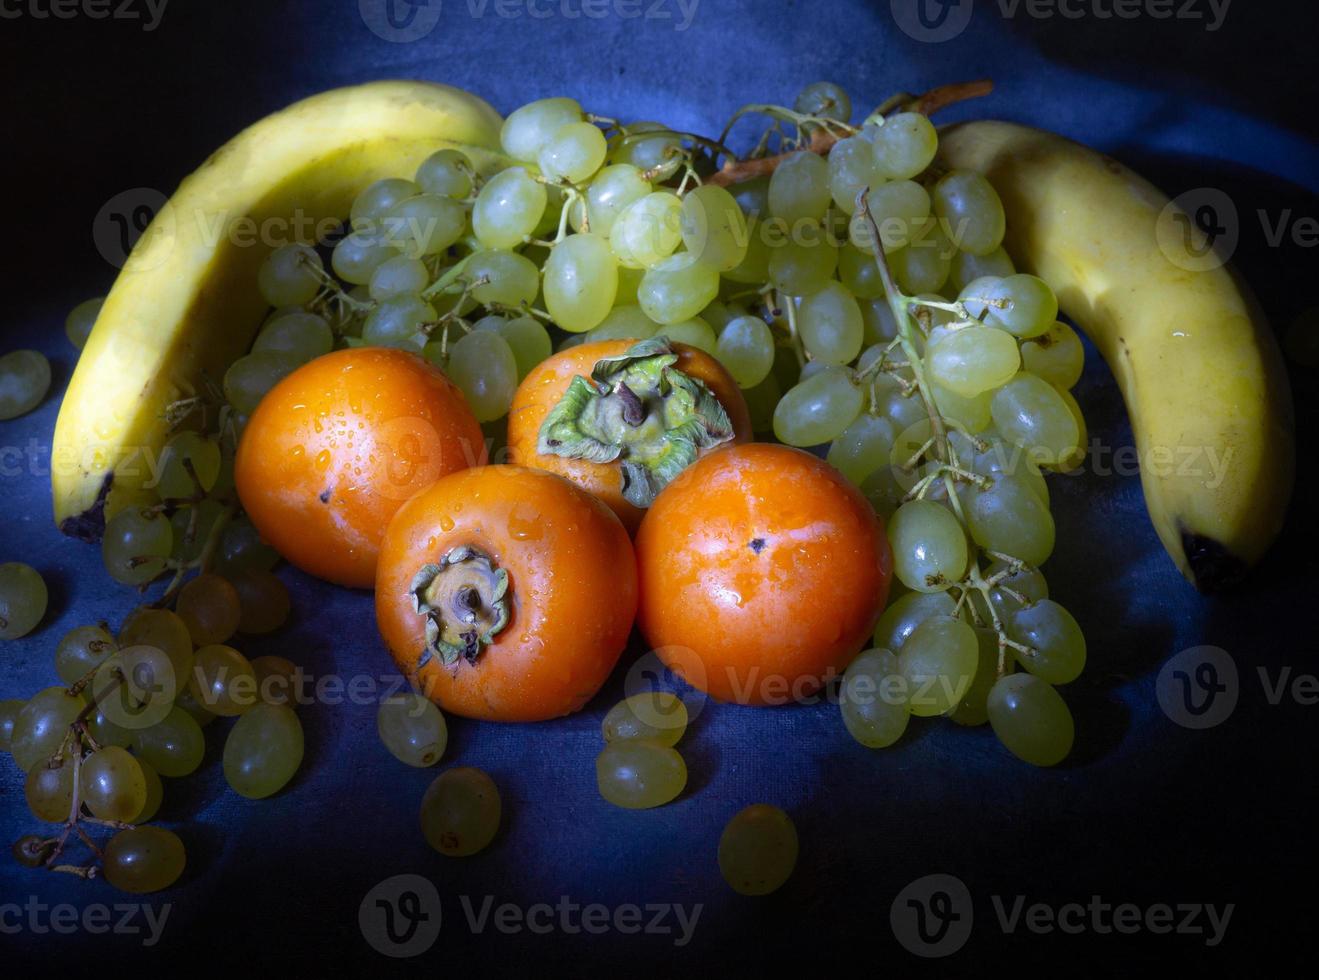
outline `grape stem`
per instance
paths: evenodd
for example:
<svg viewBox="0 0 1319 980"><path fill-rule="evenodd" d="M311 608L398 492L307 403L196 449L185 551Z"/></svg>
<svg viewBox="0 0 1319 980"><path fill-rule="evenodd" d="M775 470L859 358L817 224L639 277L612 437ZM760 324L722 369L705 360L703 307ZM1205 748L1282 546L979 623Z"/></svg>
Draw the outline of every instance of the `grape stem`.
<svg viewBox="0 0 1319 980"><path fill-rule="evenodd" d="M792 349L801 368L805 367L807 360L798 327L796 316L796 308L791 297L785 297L781 292L776 295L776 307L785 312L789 327L789 338Z"/></svg>

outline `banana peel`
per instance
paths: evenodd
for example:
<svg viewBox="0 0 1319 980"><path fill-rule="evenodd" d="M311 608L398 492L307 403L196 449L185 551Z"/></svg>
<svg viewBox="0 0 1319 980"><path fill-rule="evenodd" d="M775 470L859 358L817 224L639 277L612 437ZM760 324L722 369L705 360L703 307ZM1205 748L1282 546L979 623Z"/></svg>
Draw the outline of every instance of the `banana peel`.
<svg viewBox="0 0 1319 980"><path fill-rule="evenodd" d="M409 175L424 158L444 146L462 149L483 173L499 168L500 115L482 99L454 88L426 82L382 81L320 93L261 120L224 145L181 185L144 232L109 293L73 375L57 421L53 445L52 485L55 520L64 533L94 541L116 509L149 499L145 488L169 431L167 407L221 381L228 365L247 351L268 308L255 286L258 267L273 248L291 241L311 242L328 221L347 218L353 198L372 181L389 176Z"/></svg>
<svg viewBox="0 0 1319 980"><path fill-rule="evenodd" d="M1147 509L1161 541L1183 574L1204 592L1235 583L1259 560L1281 529L1293 487L1295 463L1294 420L1290 388L1277 343L1253 295L1228 266L1216 260L1193 222L1157 188L1118 162L1055 134L1005 122L978 121L942 128L938 166L984 173L1001 196L1007 216L1006 248L1020 270L1040 276L1056 290L1061 308L1085 332L1105 359L1121 388L1135 437Z"/></svg>

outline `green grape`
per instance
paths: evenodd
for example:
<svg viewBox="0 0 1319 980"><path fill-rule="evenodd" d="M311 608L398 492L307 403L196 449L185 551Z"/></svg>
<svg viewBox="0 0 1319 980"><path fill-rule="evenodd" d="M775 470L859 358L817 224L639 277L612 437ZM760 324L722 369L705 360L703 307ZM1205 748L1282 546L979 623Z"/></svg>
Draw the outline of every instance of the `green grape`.
<svg viewBox="0 0 1319 980"><path fill-rule="evenodd" d="M714 329L697 317L663 327L662 334L675 344L681 344L695 348L714 357L717 350L717 339Z"/></svg>
<svg viewBox="0 0 1319 980"><path fill-rule="evenodd" d="M863 300L858 304L861 310L864 330L864 343L868 345L883 344L896 338L897 334L897 323L887 299L883 297Z"/></svg>
<svg viewBox="0 0 1319 980"><path fill-rule="evenodd" d="M812 359L828 364L844 365L854 361L860 352L864 331L860 311L855 299L841 283L831 282L820 290L802 299L798 312L798 327L805 349Z"/></svg>
<svg viewBox="0 0 1319 980"><path fill-rule="evenodd" d="M714 329L717 335L721 334L729 324L740 317L748 316L750 313L746 306L740 303L726 303L720 299L716 298L701 311L700 318Z"/></svg>
<svg viewBox="0 0 1319 980"><path fill-rule="evenodd" d="M241 414L250 415L269 391L281 380L299 366L297 359L284 352L263 351L250 354L236 360L226 372L223 381L224 393L229 403Z"/></svg>
<svg viewBox="0 0 1319 980"><path fill-rule="evenodd" d="M190 674L193 663L193 644L186 623L173 611L143 606L133 611L121 627L118 637L118 645L122 648L149 646L162 650L169 659L175 675L181 685Z"/></svg>
<svg viewBox="0 0 1319 980"><path fill-rule="evenodd" d="M791 296L808 296L825 287L833 277L837 266L839 249L825 238L823 230L816 226L803 226L797 240L790 240L770 250L767 273L769 281L774 287Z"/></svg>
<svg viewBox="0 0 1319 980"><path fill-rule="evenodd" d="M428 844L443 855L458 857L469 856L482 850L491 843L499 829L501 817L501 801L498 789L492 779L481 770L468 767L457 767L441 773L431 784L423 797L420 812L421 829Z"/></svg>
<svg viewBox="0 0 1319 980"><path fill-rule="evenodd" d="M967 567L968 552L965 532L956 518L946 507L928 500L911 500L897 509L889 523L887 530L894 557L894 572L907 588L920 592L937 592L960 580Z"/></svg>
<svg viewBox="0 0 1319 980"><path fill-rule="evenodd" d="M584 202L578 203L570 214L570 222L574 230L590 232L606 238L610 236L617 219L624 209L652 192L652 186L644 177L638 168L629 164L616 164L603 168L591 181L585 191Z"/></svg>
<svg viewBox="0 0 1319 980"><path fill-rule="evenodd" d="M734 184L729 190L750 223L769 214L768 194L769 176L762 175Z"/></svg>
<svg viewBox="0 0 1319 980"><path fill-rule="evenodd" d="M1050 498L1047 483L1036 463L1031 460L1025 451L995 435L990 435L986 440L988 448L979 454L971 461L970 468L977 473L991 477L1006 474L1020 478L1027 483L1043 503L1048 506Z"/></svg>
<svg viewBox="0 0 1319 980"><path fill-rule="evenodd" d="M826 444L836 438L860 415L863 405L863 394L846 369L835 366L827 366L788 391L775 409L773 423L774 433L780 441L792 446L810 446Z"/></svg>
<svg viewBox="0 0 1319 980"><path fill-rule="evenodd" d="M521 245L535 230L546 210L548 199L546 187L535 180L522 167L514 167L497 174L483 186L474 205L471 218L474 232L483 249L509 249Z"/></svg>
<svg viewBox="0 0 1319 980"><path fill-rule="evenodd" d="M351 206L350 217L354 229L376 229L387 213L399 203L422 193L422 188L416 182L400 178L386 178L373 182L359 194Z"/></svg>
<svg viewBox="0 0 1319 980"><path fill-rule="evenodd" d="M615 302L616 306L637 305L637 295L640 284L644 276L645 269L633 269L621 264L619 268L619 284Z"/></svg>
<svg viewBox="0 0 1319 980"><path fill-rule="evenodd" d="M568 237L554 247L545 265L543 288L548 312L556 324L570 332L585 332L600 324L614 305L617 289L617 261L606 239L596 234L580 233Z"/></svg>
<svg viewBox="0 0 1319 980"><path fill-rule="evenodd" d="M0 421L16 418L33 410L41 403L50 387L51 375L49 362L43 354L32 350L16 350L0 357Z"/></svg>
<svg viewBox="0 0 1319 980"><path fill-rule="evenodd" d="M578 184L586 181L600 169L606 159L607 147L605 136L599 128L591 123L583 121L568 124L558 129L539 151L538 160L540 170L548 179Z"/></svg>
<svg viewBox="0 0 1319 980"><path fill-rule="evenodd" d="M717 271L701 262L692 253L679 253L659 262L647 270L638 291L639 305L647 315L661 325L676 324L693 318L718 295L719 275Z"/></svg>
<svg viewBox="0 0 1319 980"><path fill-rule="evenodd" d="M804 87L797 96L794 103L795 111L808 115L832 119L846 123L850 120L852 108L849 96L841 87L831 82L822 81L812 83Z"/></svg>
<svg viewBox="0 0 1319 980"><path fill-rule="evenodd" d="M1029 672L1054 685L1066 684L1076 679L1085 667L1087 649L1084 635L1075 620L1065 608L1052 600L1044 598L1025 606L1018 606L1009 614L1007 626L1009 637L1031 648L1033 652L1013 651L1016 658Z"/></svg>
<svg viewBox="0 0 1319 980"><path fill-rule="evenodd" d="M872 147L868 140L857 136L841 139L831 148L828 158L831 196L836 207L847 215L852 215L856 208L856 198L861 191L869 186L875 170L875 159Z"/></svg>
<svg viewBox="0 0 1319 980"><path fill-rule="evenodd" d="M461 204L446 196L435 194L421 194L396 203L382 218L385 240L403 255L418 259L441 254L462 237L467 225L467 212Z"/></svg>
<svg viewBox="0 0 1319 980"><path fill-rule="evenodd" d="M81 768L80 789L82 801L94 816L105 820L130 821L140 813L147 801L147 780L138 761L122 747L106 746L84 758Z"/></svg>
<svg viewBox="0 0 1319 980"><path fill-rule="evenodd" d="M132 730L124 728L111 720L107 715L104 707L98 706L87 719L87 731L97 743L103 746L114 745L125 748L129 747L132 743Z"/></svg>
<svg viewBox="0 0 1319 980"><path fill-rule="evenodd" d="M979 642L972 627L965 622L949 615L935 614L924 620L907 638L898 657L900 674L906 681L911 713L919 717L930 717L948 713L961 701L973 681L979 662Z"/></svg>
<svg viewBox="0 0 1319 980"><path fill-rule="evenodd" d="M753 804L740 811L728 822L721 835L718 847L718 863L724 880L739 894L753 896L770 894L782 886L791 876L798 860L799 846L797 831L790 817L780 808L766 804Z"/></svg>
<svg viewBox="0 0 1319 980"><path fill-rule="evenodd" d="M775 354L774 338L768 326L759 317L741 316L730 321L717 338L715 353L719 360L727 369L741 388L751 388L759 384L768 376L773 365Z"/></svg>
<svg viewBox="0 0 1319 980"><path fill-rule="evenodd" d="M164 446L159 463L159 480L155 489L162 500L182 500L194 497L200 492L209 492L215 485L220 473L222 456L219 444L213 439L192 431L183 431L172 436Z"/></svg>
<svg viewBox="0 0 1319 980"><path fill-rule="evenodd" d="M492 323L485 327L478 323L476 329L494 330L505 340L513 354L517 367L517 379L519 383L533 368L552 354L552 341L544 325L533 316L520 316L509 319L500 318L499 323Z"/></svg>
<svg viewBox="0 0 1319 980"><path fill-rule="evenodd" d="M1070 389L1080 380L1084 364L1084 349L1076 332L1065 323L1055 322L1047 331L1023 343L1021 347L1021 358L1024 369L1040 377L1057 388Z"/></svg>
<svg viewBox="0 0 1319 980"><path fill-rule="evenodd" d="M368 285L378 266L400 254L385 237L383 227L373 227L370 231L355 231L347 235L336 244L331 254L332 269L339 278L352 285Z"/></svg>
<svg viewBox="0 0 1319 980"><path fill-rule="evenodd" d="M911 714L905 680L901 674L898 657L888 650L872 649L860 653L847 668L839 692L841 714L846 728L856 741L869 748L883 748L894 744L906 730Z"/></svg>
<svg viewBox="0 0 1319 980"><path fill-rule="evenodd" d="M169 778L181 778L197 770L202 763L205 751L205 740L200 725L193 717L176 704L162 721L150 727L132 732L132 747L135 755L146 761L162 776Z"/></svg>
<svg viewBox="0 0 1319 980"><path fill-rule="evenodd" d="M294 710L285 705L261 703L254 706L240 717L226 738L223 754L223 769L227 782L239 794L250 799L264 799L279 791L290 781L302 763L304 752L304 737L302 727Z"/></svg>
<svg viewBox="0 0 1319 980"><path fill-rule="evenodd" d="M770 213L792 225L799 222L820 220L831 203L831 177L829 163L816 153L801 151L791 155L774 170L769 183L768 198Z"/></svg>
<svg viewBox="0 0 1319 980"><path fill-rule="evenodd" d="M1027 483L1016 477L1004 475L994 478L990 490L972 490L965 505L967 520L974 540L984 549L1011 555L1029 564L1036 565L1043 563L1052 552L1055 541L1055 526L1047 505L1039 499Z"/></svg>
<svg viewBox="0 0 1319 980"><path fill-rule="evenodd" d="M631 696L613 706L602 721L602 732L606 742L641 739L672 747L680 741L688 726L689 716L687 706L680 697L668 691L645 691Z"/></svg>
<svg viewBox="0 0 1319 980"><path fill-rule="evenodd" d="M910 295L937 294L944 286L950 273L952 255L957 251L934 219L927 219L915 231L909 245L894 252L888 256L891 271L900 290Z"/></svg>
<svg viewBox="0 0 1319 980"><path fill-rule="evenodd" d="M472 192L474 167L466 155L456 149L442 149L427 157L418 168L414 180L422 192L442 195L458 200L466 199Z"/></svg>
<svg viewBox="0 0 1319 980"><path fill-rule="evenodd" d="M511 348L501 335L491 331L473 331L460 338L450 349L450 357L446 372L462 391L471 410L479 422L489 422L503 417L507 414L518 383L518 366Z"/></svg>
<svg viewBox="0 0 1319 980"><path fill-rule="evenodd" d="M102 557L106 568L115 580L125 585L144 585L162 574L173 548L173 530L170 521L161 513L130 508L121 511L108 521L102 539Z"/></svg>
<svg viewBox="0 0 1319 980"><path fill-rule="evenodd" d="M1001 615L1010 619L1014 611L1022 607L1022 603L1007 591L1014 592L1024 597L1029 604L1048 598L1048 587L1044 575L1036 569L1020 568L1012 573L1008 564L1001 560L997 560L984 571L985 580L992 580L1001 573L1008 572L991 591L990 598ZM973 600L979 593L972 593Z"/></svg>
<svg viewBox="0 0 1319 980"><path fill-rule="evenodd" d="M225 511L225 507L209 495L205 500L178 507L170 518L173 535L172 559L182 562L190 562L199 558L215 522Z"/></svg>
<svg viewBox="0 0 1319 980"><path fill-rule="evenodd" d="M1054 388L1070 412L1077 428L1077 437L1072 448L1064 453L1056 463L1049 464L1051 468L1066 472L1072 471L1079 467L1084 458L1087 441L1087 432L1085 420L1079 405L1071 392L1063 388Z"/></svg>
<svg viewBox="0 0 1319 980"><path fill-rule="evenodd" d="M1016 269L1006 252L1001 246L983 257L959 250L952 258L948 283L950 290L960 293L971 283L981 278L1005 278L1014 274Z"/></svg>
<svg viewBox="0 0 1319 980"><path fill-rule="evenodd" d="M866 300L877 300L885 296L883 281L874 257L863 252L849 242L840 247L838 255L838 275L843 285L857 301L862 301L859 306L865 324ZM868 341L874 344L878 339L867 330L866 335ZM888 311L888 305L886 300L876 305ZM890 309L887 314L891 322L892 315Z"/></svg>
<svg viewBox="0 0 1319 980"><path fill-rule="evenodd" d="M865 126L863 136L868 138L873 147L876 173L880 176L893 180L904 180L914 178L925 170L934 159L938 143L937 131L926 115L915 112L903 112L884 118L882 124Z"/></svg>
<svg viewBox="0 0 1319 980"><path fill-rule="evenodd" d="M69 819L72 808L73 788L73 767L71 763L61 762L53 768L45 764L36 765L28 772L24 786L24 794L29 810L40 820L52 823L61 823Z"/></svg>
<svg viewBox="0 0 1319 980"><path fill-rule="evenodd" d="M262 703L295 706L300 696L301 671L293 662L281 656L268 655L255 658L251 660L257 696Z"/></svg>
<svg viewBox="0 0 1319 980"><path fill-rule="evenodd" d="M159 891L169 887L181 877L186 865L186 856L183 844L173 832L154 826L146 825L118 831L106 845L102 865L104 878L114 887L127 893L142 894Z"/></svg>
<svg viewBox="0 0 1319 980"><path fill-rule="evenodd" d="M274 314L267 322L258 335L253 345L253 352L272 351L288 354L300 364L308 362L331 351L334 346L334 336L329 324L322 316L297 310Z"/></svg>
<svg viewBox="0 0 1319 980"><path fill-rule="evenodd" d="M898 653L912 633L921 623L936 615L952 616L956 608L956 602L946 590L932 593L911 592L901 596L891 603L881 617L875 631L874 638L875 647Z"/></svg>
<svg viewBox="0 0 1319 980"><path fill-rule="evenodd" d="M146 796L144 804L134 817L130 818L129 822L136 824L144 824L155 818L163 802L164 789L160 776L152 766L143 759L135 759L143 775L146 786Z"/></svg>
<svg viewBox="0 0 1319 980"><path fill-rule="evenodd" d="M382 262L372 273L368 288L371 299L381 301L405 297L419 294L430 284L430 274L425 265L420 259L405 255L397 255Z"/></svg>
<svg viewBox="0 0 1319 980"><path fill-rule="evenodd" d="M900 180L878 186L872 186L868 194L869 209L879 233L879 239L887 252L906 247L925 226L931 210L930 196L922 186L910 180ZM849 239L862 252L873 255L875 251L875 235L861 213L857 213L849 224Z"/></svg>
<svg viewBox="0 0 1319 980"><path fill-rule="evenodd" d="M45 614L48 603L48 589L40 574L29 565L17 562L0 564L0 640L12 640L26 635L36 628Z"/></svg>
<svg viewBox="0 0 1319 980"><path fill-rule="evenodd" d="M771 248L766 239L766 228L757 218L748 218L747 240L748 246L746 254L741 263L733 269L724 273L724 277L732 282L743 284L756 284L763 285L768 279Z"/></svg>
<svg viewBox="0 0 1319 980"><path fill-rule="evenodd" d="M184 712L196 723L199 728L204 728L216 719L216 715L207 710L199 703L189 687L186 687L176 695L175 705Z"/></svg>
<svg viewBox="0 0 1319 980"><path fill-rule="evenodd" d="M537 100L520 107L505 119L501 132L501 142L504 152L516 160L532 163L536 162L541 151L560 129L570 124L582 122L584 115L581 105L574 99L562 97Z"/></svg>
<svg viewBox="0 0 1319 980"><path fill-rule="evenodd" d="M83 302L74 307L66 317L65 326L66 335L75 348L80 351L84 348L96 320L105 301L105 297L97 297Z"/></svg>
<svg viewBox="0 0 1319 980"><path fill-rule="evenodd" d="M706 265L724 273L738 267L746 257L748 248L748 231L746 219L733 196L723 188L709 183L688 192L681 204L681 233L686 249Z"/></svg>
<svg viewBox="0 0 1319 980"><path fill-rule="evenodd" d="M998 194L984 176L970 171L951 171L938 180L931 194L934 212L962 251L979 256L989 256L1001 247L1006 226L1004 210Z"/></svg>
<svg viewBox="0 0 1319 980"><path fill-rule="evenodd" d="M178 595L176 611L187 627L195 646L208 646L223 643L237 631L242 614L242 606L239 594L231 583L217 574L203 573L183 586Z"/></svg>
<svg viewBox="0 0 1319 980"><path fill-rule="evenodd" d="M279 629L287 621L291 607L288 591L282 582L269 571L261 569L247 569L233 574L227 581L239 599L240 614L237 624L237 631L247 634L267 634ZM208 612L217 610L227 615L232 611L227 605L228 595L222 601L226 608L219 608L213 597L204 597L211 603ZM223 642L228 636L209 642Z"/></svg>
<svg viewBox="0 0 1319 980"><path fill-rule="evenodd" d="M1026 372L1021 372L994 394L991 406L995 427L1005 438L1028 452L1033 462L1050 466L1067 458L1081 443L1081 435L1076 417L1059 391L1042 379Z"/></svg>
<svg viewBox="0 0 1319 980"><path fill-rule="evenodd" d="M669 127L661 123L649 121L626 124L626 134L621 132L610 140L611 146L610 162L616 164L630 164L644 173L649 181L666 180L675 173L683 158L681 139L670 132ZM644 133L657 133L652 137L643 137Z"/></svg>
<svg viewBox="0 0 1319 980"><path fill-rule="evenodd" d="M621 265L628 268L651 268L672 255L682 241L682 200L667 190L647 194L624 207L614 221L609 239L611 249Z"/></svg>
<svg viewBox="0 0 1319 980"><path fill-rule="evenodd" d="M663 805L675 799L684 789L687 779L687 769L683 759L676 750L660 741L645 739L623 739L608 742L596 761L597 786L602 797L611 804L627 809L647 809Z"/></svg>
<svg viewBox="0 0 1319 980"><path fill-rule="evenodd" d="M263 541L254 526L245 515L239 515L230 521L223 533L220 549L220 559L217 563L217 571L225 574L251 567L271 569L279 559L278 553Z"/></svg>
<svg viewBox="0 0 1319 980"><path fill-rule="evenodd" d="M1020 355L1016 339L1007 332L993 327L971 326L947 332L928 348L927 365L931 378L963 398L971 398L1000 387L1012 379L1020 367Z"/></svg>
<svg viewBox="0 0 1319 980"><path fill-rule="evenodd" d="M196 652L194 668L190 677L189 686L196 700L210 713L228 717L242 714L256 702L254 672L248 659L231 647L217 644L203 647ZM170 774L158 766L165 775Z"/></svg>
<svg viewBox="0 0 1319 980"><path fill-rule="evenodd" d="M70 686L99 667L117 648L114 637L102 626L83 626L74 628L64 635L57 645L54 656L56 672L62 682Z"/></svg>
<svg viewBox="0 0 1319 980"><path fill-rule="evenodd" d="M135 731L154 725L166 717L185 678L176 674L173 663L164 651L152 646L140 645L120 649L102 663L92 678L92 691L99 710L109 722L121 728Z"/></svg>
<svg viewBox="0 0 1319 980"><path fill-rule="evenodd" d="M496 249L476 252L467 259L464 268L464 277L473 284L484 278L489 281L472 288L472 298L484 306L503 306L517 309L534 302L540 288L539 271L535 263L521 254L506 250Z"/></svg>
<svg viewBox="0 0 1319 980"><path fill-rule="evenodd" d="M420 296L411 295L382 301L368 315L363 327L362 338L368 345L408 350L418 353L426 344L426 328L437 321L439 315L434 307Z"/></svg>
<svg viewBox="0 0 1319 980"><path fill-rule="evenodd" d="M771 373L757 385L749 389L744 389L743 394L746 401L755 434L768 434L773 432L773 421L775 409L783 394L782 386L775 374Z"/></svg>
<svg viewBox="0 0 1319 980"><path fill-rule="evenodd" d="M1023 761L1036 766L1051 766L1060 762L1070 753L1074 740L1074 722L1065 702L1053 686L1041 678L1029 673L1016 673L1001 677L990 691L987 702L989 721L995 734L1007 749Z"/></svg>
<svg viewBox="0 0 1319 980"><path fill-rule="evenodd" d="M646 315L640 307L634 304L615 305L600 325L586 335L587 342L618 339L631 339L640 340L647 339L656 333L658 325Z"/></svg>
<svg viewBox="0 0 1319 980"><path fill-rule="evenodd" d="M377 714L377 730L380 740L393 756L407 765L423 768L435 765L443 756L448 740L447 724L441 712L433 702L417 693L410 692L383 699Z"/></svg>
<svg viewBox="0 0 1319 980"><path fill-rule="evenodd" d="M1058 313L1057 299L1050 287L1037 277L1026 274L1015 274L988 284L987 290L982 289L980 295L991 301L984 309L984 319L987 324L998 326L1024 340L1047 332L1056 320ZM973 315L980 315L973 310Z"/></svg>
<svg viewBox="0 0 1319 980"><path fill-rule="evenodd" d="M20 709L14 722L10 742L10 750L17 765L25 772L54 754L62 744L70 726L87 704L80 695L69 695L64 687L51 687L38 692Z"/></svg>
<svg viewBox="0 0 1319 980"><path fill-rule="evenodd" d="M867 477L879 469L889 467L890 453L896 434L892 423L887 419L862 412L832 443L827 454L827 461L837 469L854 485L860 487Z"/></svg>
<svg viewBox="0 0 1319 980"><path fill-rule="evenodd" d="M20 699L6 699L0 701L0 752L7 752L11 751L15 725L19 714L26 702Z"/></svg>
<svg viewBox="0 0 1319 980"><path fill-rule="evenodd" d="M978 642L978 662L974 679L958 704L949 714L949 718L957 724L969 727L977 727L988 722L987 698L998 677L998 634L990 627L973 627ZM972 592L973 600L980 593Z"/></svg>
<svg viewBox="0 0 1319 980"><path fill-rule="evenodd" d="M37 835L29 834L21 837L12 845L11 852L16 862L25 867L36 868L43 866L48 860L55 846L54 842L48 841Z"/></svg>
<svg viewBox="0 0 1319 980"><path fill-rule="evenodd" d="M319 254L309 246L301 244L291 244L278 247L267 256L258 271L258 287L264 300L275 308L298 307L312 301L320 290L323 276L323 263Z"/></svg>

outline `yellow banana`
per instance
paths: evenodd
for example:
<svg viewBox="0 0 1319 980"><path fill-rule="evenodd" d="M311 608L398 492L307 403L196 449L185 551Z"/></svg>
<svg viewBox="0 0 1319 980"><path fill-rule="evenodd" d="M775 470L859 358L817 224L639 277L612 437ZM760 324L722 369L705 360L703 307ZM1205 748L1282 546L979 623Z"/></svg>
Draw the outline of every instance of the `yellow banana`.
<svg viewBox="0 0 1319 980"><path fill-rule="evenodd" d="M255 286L258 267L274 246L292 241L310 241L328 219L346 219L353 198L372 181L387 176L409 176L424 158L439 148L458 145L482 171L497 162L501 117L483 100L451 87L423 82L387 81L328 91L295 104L254 124L221 148L181 184L138 242L107 298L66 393L54 433L52 476L55 519L64 532L92 540L115 509L139 498L152 461L167 437L166 407L197 390L205 378L218 383L228 365L248 348L267 306Z"/></svg>
<svg viewBox="0 0 1319 980"><path fill-rule="evenodd" d="M1021 270L1041 276L1056 290L1061 307L1095 343L1116 377L1132 421L1148 512L1166 549L1187 578L1206 592L1233 582L1259 559L1281 528L1294 479L1294 420L1289 386L1274 337L1253 296L1221 262L1213 258L1192 222L1155 187L1117 162L1060 136L1010 123L983 121L949 126L940 135L940 164L985 173L1000 194L1007 214L1007 250Z"/></svg>

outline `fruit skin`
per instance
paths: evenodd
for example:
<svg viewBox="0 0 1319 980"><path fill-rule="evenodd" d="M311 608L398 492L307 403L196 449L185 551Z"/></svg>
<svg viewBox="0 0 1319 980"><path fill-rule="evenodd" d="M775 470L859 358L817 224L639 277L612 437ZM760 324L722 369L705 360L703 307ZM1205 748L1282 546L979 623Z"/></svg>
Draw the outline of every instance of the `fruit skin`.
<svg viewBox="0 0 1319 980"><path fill-rule="evenodd" d="M606 505L561 477L540 470L498 465L464 470L443 478L405 503L390 524L382 543L375 605L379 629L396 662L416 687L448 712L484 720L525 722L555 718L578 710L599 690L624 649L634 620L637 601L636 560L626 530ZM417 570L465 544L483 552L509 574L510 620L472 662L462 658L447 667L435 655L417 669L427 639L423 617L417 614L411 589Z"/></svg>
<svg viewBox="0 0 1319 980"><path fill-rule="evenodd" d="M641 595L637 622L651 647L687 682L721 700L758 705L786 703L815 693L831 676L839 674L868 640L886 600L893 565L886 535L866 500L835 468L804 451L779 445L756 443L720 449L693 464L658 495L635 536Z"/></svg>
<svg viewBox="0 0 1319 980"><path fill-rule="evenodd" d="M56 523L67 533L93 541L116 509L144 499L141 487L151 476L148 453L158 455L168 435L164 407L201 389L203 378L221 379L229 363L245 352L268 310L255 285L258 268L274 247L300 234L309 238L324 219L347 218L354 196L376 179L409 172L440 147L457 146L485 172L498 161L500 117L484 100L453 88L424 82L386 81L326 91L260 120L219 149L181 185L138 244L106 300L63 400L53 443L52 488ZM245 218L267 234L239 235ZM107 514L102 512L111 486L116 490Z"/></svg>
<svg viewBox="0 0 1319 980"><path fill-rule="evenodd" d="M384 348L359 348L333 352L309 362L278 383L259 404L243 433L235 460L235 482L242 505L263 538L293 564L307 572L337 584L365 588L373 586L380 543L390 519L406 499L444 475L486 461L485 437L457 387L438 369L414 353Z"/></svg>
<svg viewBox="0 0 1319 980"><path fill-rule="evenodd" d="M1107 361L1122 390L1135 435L1147 507L1159 537L1182 573L1204 592L1232 584L1260 559L1281 528L1294 480L1294 417L1289 385L1275 339L1253 295L1227 266L1191 272L1171 260L1161 247L1155 230L1170 227L1180 237L1182 224L1170 221L1169 199L1141 177L1110 158L1051 133L1003 122L980 121L947 127L940 134L940 164L984 173L998 191L1007 213L1007 249L1021 270L1041 276L1055 289L1062 309L1085 331ZM1166 466L1147 465L1151 453L1168 455ZM1194 451L1193 468L1182 465Z"/></svg>
<svg viewBox="0 0 1319 980"><path fill-rule="evenodd" d="M517 388L508 418L508 441L509 461L516 465L538 468L563 476L607 503L631 533L635 532L645 512L623 498L621 466L617 462L606 464L538 453L537 442L543 422L577 375L589 378L596 363L605 358L621 356L635 344L634 340L620 339L581 344L555 354L533 369ZM734 428L734 444L749 442L753 436L749 412L740 388L720 363L707 353L683 344L673 344L680 356L675 368L706 384L724 407Z"/></svg>

